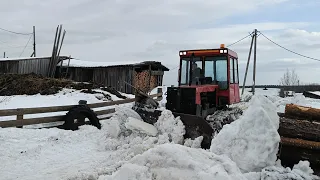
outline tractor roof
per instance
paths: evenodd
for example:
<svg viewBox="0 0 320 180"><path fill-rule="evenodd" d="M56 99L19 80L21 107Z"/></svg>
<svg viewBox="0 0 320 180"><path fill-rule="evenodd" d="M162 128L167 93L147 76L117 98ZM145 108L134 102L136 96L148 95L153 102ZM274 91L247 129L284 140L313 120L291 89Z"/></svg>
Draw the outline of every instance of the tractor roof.
<svg viewBox="0 0 320 180"><path fill-rule="evenodd" d="M238 54L230 49L226 48L218 48L216 49L199 49L187 50L183 50L179 51L179 55L183 57L183 56L188 57L192 55L193 53L196 56L204 56L209 55L207 56L214 55L223 55L227 54L236 58L238 58Z"/></svg>

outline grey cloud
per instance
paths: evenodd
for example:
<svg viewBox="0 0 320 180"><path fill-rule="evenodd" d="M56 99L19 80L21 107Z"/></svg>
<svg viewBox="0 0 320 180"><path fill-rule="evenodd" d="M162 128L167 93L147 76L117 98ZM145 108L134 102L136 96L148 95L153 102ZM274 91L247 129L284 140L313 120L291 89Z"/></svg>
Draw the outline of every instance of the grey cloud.
<svg viewBox="0 0 320 180"><path fill-rule="evenodd" d="M113 1L109 0L80 0L74 1L52 0L41 1L35 0L23 0L24 3L12 1L0 1L1 21L5 28L21 32L32 32L32 26L36 24L37 32L36 38L38 55L50 55L54 38L56 26L62 23L67 32L62 54L71 55L83 60L101 61L130 59L131 60L158 60L171 68L178 64L178 51L182 49L211 48L218 47L220 43L231 43L248 34L253 28L258 27L263 30L281 30L289 28L302 28L300 23L276 23L272 22L264 23L229 25L203 29L197 25L210 22L214 25L226 17L252 11L262 7L274 5L275 1L265 1L261 4L255 0L241 0L230 3L226 6L229 1L222 0L210 1L204 0L194 1L188 0L156 1L138 0L134 1L128 0ZM285 55L283 51L260 37L258 41L259 57L259 69L261 61L267 61L271 59L276 59L279 54L281 59L291 54ZM28 37L10 35L0 31L0 40L9 40L8 46L25 45ZM247 58L250 40L231 47L241 56L241 61L245 62ZM176 75L177 69L168 72L165 78L166 83L176 82ZM7 52L12 56L20 56L20 48ZM280 43L287 42L288 38L276 36L276 40ZM301 45L292 43L292 48ZM311 47L303 47L302 54L306 49ZM276 35L280 32L277 31L270 35ZM301 44L310 45L306 42L302 41ZM25 51L25 55L29 55L29 51Z"/></svg>

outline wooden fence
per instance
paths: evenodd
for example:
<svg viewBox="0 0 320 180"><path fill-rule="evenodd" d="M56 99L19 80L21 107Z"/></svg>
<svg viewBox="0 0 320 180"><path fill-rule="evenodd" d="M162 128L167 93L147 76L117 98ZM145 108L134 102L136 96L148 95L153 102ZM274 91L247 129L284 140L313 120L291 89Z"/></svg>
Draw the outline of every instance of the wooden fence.
<svg viewBox="0 0 320 180"><path fill-rule="evenodd" d="M56 122L62 121L64 115L44 117L32 118L26 119L25 120L24 115L31 114L50 113L68 111L73 107L76 105L67 105L65 106L42 107L31 108L27 108L9 109L0 110L0 117L7 116L16 116L16 120L14 120L0 121L0 127L4 128L11 127L22 127L27 125L31 125ZM122 100L107 102L103 102L91 104L88 104L88 107L93 108L98 108L129 103L134 102L136 98L129 98L131 99L126 99ZM109 109L101 110L95 111L95 112L98 116L110 114L115 112L115 108L111 108ZM157 97L157 100L161 99L163 94L161 88L159 88L157 94L154 94L149 97L153 97L151 98Z"/></svg>

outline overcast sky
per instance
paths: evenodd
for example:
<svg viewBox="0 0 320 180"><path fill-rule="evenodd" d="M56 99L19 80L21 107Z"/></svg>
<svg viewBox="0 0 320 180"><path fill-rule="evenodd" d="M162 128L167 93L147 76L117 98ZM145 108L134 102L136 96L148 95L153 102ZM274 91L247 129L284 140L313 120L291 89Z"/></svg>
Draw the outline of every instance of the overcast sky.
<svg viewBox="0 0 320 180"><path fill-rule="evenodd" d="M218 48L221 43L228 45L244 37L256 28L274 41L287 48L308 56L320 59L320 23L319 16L320 0L314 0L211 0L90 0L30 0L16 1L2 0L0 4L0 27L17 32L32 33L32 26L36 25L37 56L51 56L55 30L58 24L62 24L67 33L61 54L70 56L87 61L136 61L153 60L160 61L172 71L166 72L164 81L166 85L175 84L177 80L177 67L179 60L178 51L185 49L210 48ZM257 79L256 84L278 84L279 78L287 68L295 68L302 82L309 83L313 82L320 83L320 62L311 60L295 55L276 46L260 35L258 39L257 64ZM0 30L0 51L6 51L6 56L11 57L30 56L32 52L32 39L24 52L22 51L30 36L26 35L17 35L6 32ZM242 81L250 43L250 39L248 38L240 43L230 47L239 54L240 77ZM247 83L252 84L252 69L251 67Z"/></svg>

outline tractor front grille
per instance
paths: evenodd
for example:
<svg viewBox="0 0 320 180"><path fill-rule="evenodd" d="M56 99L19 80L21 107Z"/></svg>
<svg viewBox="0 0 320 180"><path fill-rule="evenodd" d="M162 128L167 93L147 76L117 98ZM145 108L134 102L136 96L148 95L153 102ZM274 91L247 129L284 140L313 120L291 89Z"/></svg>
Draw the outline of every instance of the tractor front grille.
<svg viewBox="0 0 320 180"><path fill-rule="evenodd" d="M167 99L166 108L171 111L174 112L187 114L191 114L195 115L196 113L196 106L195 102L196 94L196 89L194 88L186 88L172 87L168 87L167 90Z"/></svg>

